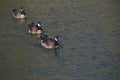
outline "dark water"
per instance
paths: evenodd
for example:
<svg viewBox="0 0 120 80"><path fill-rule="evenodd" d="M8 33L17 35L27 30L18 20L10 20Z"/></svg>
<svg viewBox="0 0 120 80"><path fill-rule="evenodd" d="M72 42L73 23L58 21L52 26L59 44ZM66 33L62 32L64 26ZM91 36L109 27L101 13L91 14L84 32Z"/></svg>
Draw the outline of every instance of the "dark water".
<svg viewBox="0 0 120 80"><path fill-rule="evenodd" d="M120 46L119 48L120 40L120 4L120 0L0 0L0 57L0 80L120 80ZM50 36L53 37L57 35L61 36L60 41L61 46L60 49L57 49L57 56L55 56L55 50L47 50L40 46L40 43L36 36L27 34L27 24L33 21L35 22L42 21L45 32ZM12 19L12 8L19 8L22 6L27 10L28 19L24 21L17 21Z"/></svg>

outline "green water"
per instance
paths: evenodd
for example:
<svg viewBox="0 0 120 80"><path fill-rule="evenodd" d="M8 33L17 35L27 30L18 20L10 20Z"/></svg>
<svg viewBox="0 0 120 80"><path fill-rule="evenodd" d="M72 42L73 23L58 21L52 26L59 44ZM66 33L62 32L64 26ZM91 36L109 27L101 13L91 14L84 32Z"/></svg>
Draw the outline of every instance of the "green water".
<svg viewBox="0 0 120 80"><path fill-rule="evenodd" d="M120 80L120 46L119 48L120 40L120 36L119 38L120 32L120 1L118 0L0 0L0 57L0 80ZM57 56L54 55L56 54L55 50L48 50L43 48L40 44L40 40L34 35L29 35L27 32L28 28L27 25L32 21L36 22L41 21L46 34L52 37L56 36L56 35L60 36L60 45L61 45L60 49L57 49ZM19 8L24 7L27 13L28 17L26 21L14 20L12 17L12 8Z"/></svg>

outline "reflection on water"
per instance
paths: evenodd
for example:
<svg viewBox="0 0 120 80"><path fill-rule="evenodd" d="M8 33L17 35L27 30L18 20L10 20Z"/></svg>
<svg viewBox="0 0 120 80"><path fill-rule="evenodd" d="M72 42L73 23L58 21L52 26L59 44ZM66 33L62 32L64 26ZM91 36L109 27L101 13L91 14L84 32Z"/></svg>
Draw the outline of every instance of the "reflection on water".
<svg viewBox="0 0 120 80"><path fill-rule="evenodd" d="M120 14L119 8L120 8L118 0L107 1L85 0L71 0L67 1L63 0L20 0L19 1L13 0L7 1L1 0L0 11L0 40L0 80L119 80L119 55L119 37L120 33L119 26L120 25L119 20L119 12ZM56 35L60 36L60 42L61 46L60 49L54 50L49 50L45 49L40 45L40 41L38 37L34 35L29 35L26 30L28 29L27 24L32 21L36 22L40 21L43 23L43 27L45 31L45 33L52 37L56 36ZM13 8L19 8L23 5L27 12L28 17L26 21L13 20L12 15L11 17L11 12Z"/></svg>

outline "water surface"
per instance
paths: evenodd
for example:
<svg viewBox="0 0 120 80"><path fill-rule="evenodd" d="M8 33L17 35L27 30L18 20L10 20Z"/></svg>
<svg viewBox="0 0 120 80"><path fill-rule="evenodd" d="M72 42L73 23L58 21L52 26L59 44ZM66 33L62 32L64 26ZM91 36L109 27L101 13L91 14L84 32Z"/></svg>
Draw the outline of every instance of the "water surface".
<svg viewBox="0 0 120 80"><path fill-rule="evenodd" d="M120 78L120 57L120 49L119 45L120 41L119 34L120 36L120 15L119 17L120 11L119 0L108 0L104 1L96 0L10 0L8 1L4 0L0 0L0 18L1 16L0 23L0 80L119 80ZM28 27L27 28L28 23L32 22L32 21L36 22L41 21L43 25L46 34L52 37L56 36L56 35L60 36L60 42L61 46L60 49L57 49L57 56L55 56L55 50L48 50L43 48L40 44L40 40L34 35L30 35L27 33ZM12 17L12 8L19 8L24 7L27 12L28 17L26 21L14 20Z"/></svg>

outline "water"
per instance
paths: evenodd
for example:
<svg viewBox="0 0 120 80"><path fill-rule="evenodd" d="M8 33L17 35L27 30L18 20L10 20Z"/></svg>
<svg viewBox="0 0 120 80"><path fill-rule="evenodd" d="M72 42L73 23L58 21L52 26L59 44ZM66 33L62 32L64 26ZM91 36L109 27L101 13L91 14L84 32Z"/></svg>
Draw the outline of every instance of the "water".
<svg viewBox="0 0 120 80"><path fill-rule="evenodd" d="M104 1L96 0L17 0L8 0L10 1L1 0L0 3L0 41L0 80L119 80L120 78L120 58L119 60L120 54L120 49L119 45L120 39L119 37L120 33L120 27L119 29L120 23L119 24L120 18L119 17L120 11L119 0L108 0ZM39 39L34 35L29 35L27 32L28 29L27 24L32 21L36 22L40 21L42 22L46 34L48 34L51 38L57 35L60 36L60 42L61 46L60 49L57 49L57 57L55 50L48 50L43 48L40 44ZM20 8L21 6L25 8L28 16L27 20L23 21L19 21L13 20L11 15L13 8Z"/></svg>

